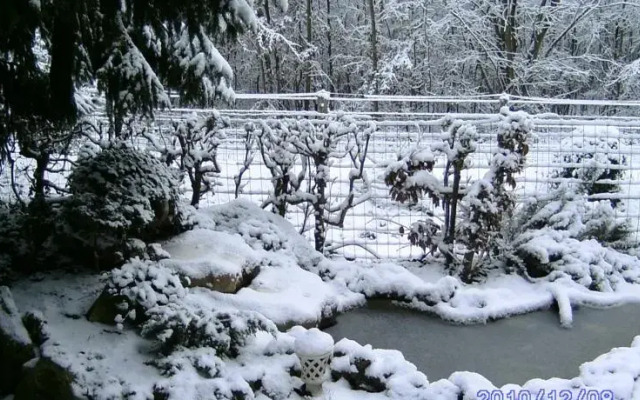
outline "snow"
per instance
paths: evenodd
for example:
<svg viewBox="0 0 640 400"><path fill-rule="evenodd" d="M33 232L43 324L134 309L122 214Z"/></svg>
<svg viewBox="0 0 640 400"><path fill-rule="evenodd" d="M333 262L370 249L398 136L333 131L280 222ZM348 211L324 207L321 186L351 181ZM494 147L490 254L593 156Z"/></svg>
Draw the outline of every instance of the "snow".
<svg viewBox="0 0 640 400"><path fill-rule="evenodd" d="M151 399L154 391L185 400L198 399L206 393L215 392L226 398L233 392L254 393L255 398L298 398L293 389L301 385L300 380L288 372L300 367L294 351L316 353L331 348L333 340L315 329L294 328L288 333L259 331L241 347L236 358L225 358L206 347L180 348L162 358L150 352L154 345L126 327L120 332L85 320L82 315L105 285L102 277L77 275L47 276L40 281L22 281L12 288L17 305L22 309L40 309L47 320L51 337L42 348L42 354L71 369L76 375L75 389L101 399L109 399L128 392L133 399ZM381 264L378 279L373 266L322 259L319 270L335 274L333 280L327 275L325 281L295 265L295 257L290 253L291 259L279 267L268 266L265 271L282 273L259 275L255 284L234 295L217 293L204 289L192 289L169 304L181 304L179 309L203 312L245 309L264 313L281 319L302 321L317 314L321 301L338 301L346 292L339 293L339 286L353 294L352 300L362 300L351 291L374 293L402 289L406 296L421 294L438 303L433 306L411 304L434 312L442 317L460 322L479 322L546 307L557 300L564 321L571 321L569 309L573 305L609 305L632 301L640 302L640 292L634 284L623 283L613 292L593 292L565 277L550 281L529 282L516 275L493 275L482 285L463 285L440 269ZM323 384L325 396L348 399L383 399L435 398L449 400L475 398L480 390L530 391L533 399L537 393L566 390L577 396L581 390L611 390L618 399L629 399L637 390L634 381L640 374L640 335L630 348L618 348L580 367L580 375L572 379L534 379L521 386L511 384L497 388L480 375L470 372L456 372L447 379L431 382L397 351L377 349L345 339L336 344L331 370L338 375L352 372L357 359L369 360L366 375L383 383L386 389L378 394L352 390L344 379ZM130 284L136 275L127 267L114 274L120 284ZM265 292L265 297L253 298L248 293L258 292L261 286ZM150 273L141 261L137 263L145 278ZM261 381L260 389L255 394L250 383ZM160 278L162 269L151 268ZM323 296L313 297L316 292L322 292ZM166 306L155 305L157 311ZM243 324L239 318L233 324ZM299 279L292 273L297 270Z"/></svg>
<svg viewBox="0 0 640 400"><path fill-rule="evenodd" d="M105 285L100 276L79 274L55 275L46 276L40 281L21 281L12 288L15 300L22 310L40 310L46 319L50 336L40 349L42 355L67 368L75 376L74 389L78 396L87 395L97 399L110 399L128 393L131 399L140 400L150 400L151 389L155 381L160 378L159 373L146 363L154 356L150 353L151 343L141 338L133 331L126 331L119 332L100 324L89 323L83 316Z"/></svg>
<svg viewBox="0 0 640 400"><path fill-rule="evenodd" d="M295 352L300 355L315 356L320 356L333 351L334 343L332 336L315 328L307 330L298 326L291 329L289 333L295 336ZM295 328L302 328L300 329L293 329Z"/></svg>
<svg viewBox="0 0 640 400"><path fill-rule="evenodd" d="M292 373L301 367L294 352L317 354L331 349L334 339L316 329L294 328L287 333L278 332L274 326L314 325L332 313L363 305L367 296L397 299L398 303L458 323L481 323L558 305L560 324L569 329L573 321L572 308L579 306L605 307L625 303L640 303L637 257L623 256L587 240L581 241L565 237L537 236L537 246L549 256L558 245L573 258L547 277L535 279L493 272L480 284L463 284L436 263L424 265L384 262L375 264L327 259L313 249L288 221L244 200L196 211L197 227L161 244L171 258L157 262L135 259L106 275L49 275L38 281L19 281L12 289L16 305L20 310L39 310L46 319L50 338L42 345L41 354L70 369L76 375L75 390L103 400L125 395L132 399L151 399L159 393L171 399L197 400L215 393L221 398L232 398L235 393L244 393L250 398L270 399L300 398L294 391L303 383ZM440 399L479 398L478 391L498 389L487 379L473 372L455 372L447 379L429 383L427 371L419 371L396 350L377 349L345 339L337 342L331 366L333 375L343 378L323 384L325 396L344 399ZM640 374L640 335L629 348L617 348L580 367L578 376L572 379L533 379L521 386L510 384L500 390L530 391L533 399L539 393L568 390L577 397L581 390L611 390L617 398L627 399L640 391L635 382ZM116 319L116 328L88 322L83 316L105 286L142 305L147 318L140 334L123 322L136 320L135 311L126 309ZM193 276L212 272L239 271L246 262L259 263L261 270L251 283L234 294L216 292L205 288L183 288L177 271ZM352 390L345 379L363 365L365 376L385 387L379 394ZM604 291L589 290L590 283L580 278L588 268L589 276L601 274L608 285ZM567 213L557 223L572 225ZM18 315L15 305L9 307L10 314ZM237 338L231 331L248 333ZM7 288L0 290L5 299Z"/></svg>
<svg viewBox="0 0 640 400"><path fill-rule="evenodd" d="M245 266L258 263L258 258L254 251L244 242L240 236L206 229L195 229L181 234L162 244L162 248L169 254L171 258L160 261L163 265L181 274L193 279L201 279L209 276L232 275L241 275Z"/></svg>
<svg viewBox="0 0 640 400"><path fill-rule="evenodd" d="M12 296L11 292L7 286L0 286L0 331L8 335L10 339L19 344L27 346L32 344L28 333L22 323L20 314Z"/></svg>
<svg viewBox="0 0 640 400"><path fill-rule="evenodd" d="M570 328L573 320L571 303L569 295L558 285L552 285L549 285L549 289L554 298L557 303L559 310L560 322L562 326L566 328Z"/></svg>

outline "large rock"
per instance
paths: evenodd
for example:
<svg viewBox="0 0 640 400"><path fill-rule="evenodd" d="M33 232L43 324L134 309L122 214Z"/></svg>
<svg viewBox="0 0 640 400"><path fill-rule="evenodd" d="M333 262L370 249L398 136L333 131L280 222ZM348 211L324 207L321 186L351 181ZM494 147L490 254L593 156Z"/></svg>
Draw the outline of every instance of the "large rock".
<svg viewBox="0 0 640 400"><path fill-rule="evenodd" d="M15 391L15 395L14 400L75 400L79 398L74 395L72 387L73 375L64 368L47 358L40 358L31 369L27 369L25 377L20 382Z"/></svg>
<svg viewBox="0 0 640 400"><path fill-rule="evenodd" d="M175 271L183 277L187 278L187 286L194 287L203 287L225 293L234 293L250 284L259 271L259 260L254 250L249 247L240 236L206 229L195 229L184 233L163 244L162 248L169 254L171 258L160 260L161 264Z"/></svg>
<svg viewBox="0 0 640 400"><path fill-rule="evenodd" d="M22 377L23 364L35 357L34 347L28 333L21 320L21 318L8 287L2 286L0 289L0 396L13 392Z"/></svg>
<svg viewBox="0 0 640 400"><path fill-rule="evenodd" d="M89 321L102 323L104 324L113 325L117 316L126 313L126 311L129 307L130 302L126 296L122 295L112 295L106 287L90 308L86 316Z"/></svg>

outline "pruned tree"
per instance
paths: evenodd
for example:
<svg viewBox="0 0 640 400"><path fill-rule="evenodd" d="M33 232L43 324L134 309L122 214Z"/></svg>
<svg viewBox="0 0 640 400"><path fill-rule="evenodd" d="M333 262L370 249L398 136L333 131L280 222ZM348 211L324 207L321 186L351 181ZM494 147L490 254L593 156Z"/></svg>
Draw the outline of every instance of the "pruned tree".
<svg viewBox="0 0 640 400"><path fill-rule="evenodd" d="M343 227L346 215L350 209L369 199L370 193L366 190L357 197L357 181L367 181L364 169L371 135L376 131L376 125L372 122L360 128L353 119L341 114L330 114L325 121L293 120L283 120L263 125L263 132L260 136L262 157L272 173L274 187L274 191L264 205L273 204L276 212L286 212L286 205L309 204L313 210L315 250L322 252L325 248L327 225ZM343 200L332 207L326 190L331 180L331 159L348 157L352 165L348 179L348 191ZM308 167L309 190L302 190L302 183ZM299 165L301 169L294 173L294 165Z"/></svg>
<svg viewBox="0 0 640 400"><path fill-rule="evenodd" d="M182 120L173 122L167 138L160 140L153 135L148 133L143 134L151 144L154 150L158 151L167 165L176 163L180 171L187 175L191 188L191 205L197 208L201 199L208 193L212 193L216 177L221 171L217 158L218 148L226 138L224 129L229 123L216 109L210 113L204 114L193 114Z"/></svg>
<svg viewBox="0 0 640 400"><path fill-rule="evenodd" d="M293 142L299 132L295 128L291 130L288 121L267 121L262 123L260 132L257 137L259 149L263 162L270 172L272 177L273 190L272 195L264 202L263 207L272 204L274 213L284 217L287 211L287 206L293 201L292 196L300 192L302 183L307 174L307 163L298 152Z"/></svg>
<svg viewBox="0 0 640 400"><path fill-rule="evenodd" d="M414 204L425 195L435 207L442 207L444 214L444 224L437 223L434 218L428 217L423 224L413 225L409 236L413 244L436 244L445 257L446 263L449 268L455 268L456 261L455 252L456 224L458 216L458 204L465 192L462 182L462 171L468 167L468 156L476 150L475 142L477 134L476 128L459 120L444 119L443 124L444 131L440 141L427 148L414 149L406 156L397 162L388 166L385 172L385 183L389 186L392 199L403 203L408 202ZM440 179L434 175L433 170L437 155L445 157L444 177ZM434 236L427 240L427 236ZM434 228L439 225L438 231Z"/></svg>
<svg viewBox="0 0 640 400"><path fill-rule="evenodd" d="M404 203L416 203L426 196L435 207L440 207L444 216L442 221L433 213L429 213L424 219L412 224L408 233L410 243L432 253L438 250L444 256L446 265L450 270L459 272L461 279L468 282L476 278L483 270L491 256L495 256L502 242L505 223L512 215L516 204L514 190L516 185L515 176L524 169L532 126L529 116L523 111L512 112L506 106L501 108L497 139L498 146L493 155L489 170L483 178L463 186L462 171L468 167L470 162L469 155L475 151L477 134L475 126L465 124L461 121L446 118L443 125L445 130L440 141L427 148L414 149L402 159L389 165L385 173L385 183L389 186L392 199ZM442 179L434 175L434 167L438 156L446 158Z"/></svg>

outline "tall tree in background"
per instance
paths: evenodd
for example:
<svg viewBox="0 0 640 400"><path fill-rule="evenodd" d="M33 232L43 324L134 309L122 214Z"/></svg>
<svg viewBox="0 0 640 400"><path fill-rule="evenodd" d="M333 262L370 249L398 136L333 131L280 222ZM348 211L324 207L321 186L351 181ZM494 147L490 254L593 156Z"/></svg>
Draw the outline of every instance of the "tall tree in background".
<svg viewBox="0 0 640 400"><path fill-rule="evenodd" d="M311 1L312 43L307 43L307 2L292 3L287 13L272 12L269 26L291 42L279 41L278 49L280 74L264 77L276 81L280 92L306 92L306 77L311 75L311 91L322 87L336 92L360 94L369 93L408 95L470 95L507 92L520 95L571 98L637 98L640 88L640 25L634 23L640 16L640 3L630 0L408 0L362 1L330 0L330 2ZM243 91L270 91L269 86L252 84L261 73L257 58L246 52L235 52L231 62L238 70L237 88ZM371 26L376 21L375 40Z"/></svg>

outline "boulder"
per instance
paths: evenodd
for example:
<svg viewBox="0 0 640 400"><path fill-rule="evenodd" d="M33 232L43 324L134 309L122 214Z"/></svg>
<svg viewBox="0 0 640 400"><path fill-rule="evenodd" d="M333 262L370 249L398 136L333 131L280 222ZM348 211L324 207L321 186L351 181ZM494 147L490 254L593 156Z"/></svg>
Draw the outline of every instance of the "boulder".
<svg viewBox="0 0 640 400"><path fill-rule="evenodd" d="M24 377L16 388L14 400L75 400L80 399L74 393L72 388L73 376L70 372L53 361L47 358L40 358L31 369L27 370Z"/></svg>
<svg viewBox="0 0 640 400"><path fill-rule="evenodd" d="M90 308L86 316L89 321L111 325L115 324L116 315L123 314L129 307L129 301L127 297L123 295L112 295L109 291L106 287Z"/></svg>
<svg viewBox="0 0 640 400"><path fill-rule="evenodd" d="M260 271L260 261L254 250L249 247L240 236L206 229L195 229L177 236L162 245L163 250L170 255L170 258L159 260L161 264L177 273L187 281L186 287L203 287L225 293L235 293L242 288L248 286Z"/></svg>
<svg viewBox="0 0 640 400"><path fill-rule="evenodd" d="M192 277L186 276L188 279L187 287L203 287L212 290L224 293L237 293L241 288L249 286L251 282L259 273L260 267L256 265L252 265L244 267L241 273L227 274L221 274L211 273L207 275L199 277Z"/></svg>
<svg viewBox="0 0 640 400"><path fill-rule="evenodd" d="M21 321L21 317L14 302L10 291L8 287L2 286L0 290L0 396L13 392L22 377L23 364L35 357L35 353L34 346L25 327Z"/></svg>

